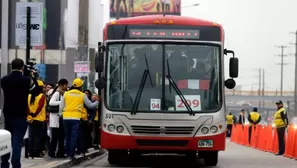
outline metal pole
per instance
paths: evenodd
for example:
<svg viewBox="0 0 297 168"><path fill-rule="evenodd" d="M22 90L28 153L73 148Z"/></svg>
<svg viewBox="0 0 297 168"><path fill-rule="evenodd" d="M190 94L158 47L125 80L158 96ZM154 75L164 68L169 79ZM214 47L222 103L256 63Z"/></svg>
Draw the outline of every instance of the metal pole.
<svg viewBox="0 0 297 168"><path fill-rule="evenodd" d="M281 77L280 92L280 96L283 96L283 73L284 59L284 46L281 46Z"/></svg>
<svg viewBox="0 0 297 168"><path fill-rule="evenodd" d="M262 96L264 96L265 92L264 94L265 90L265 69L262 69ZM263 109L265 106L265 102L263 99L262 104Z"/></svg>
<svg viewBox="0 0 297 168"><path fill-rule="evenodd" d="M30 45L31 41L31 25L30 27L31 23L31 7L27 7L26 24L27 25L26 32L26 63L27 65L30 60L30 55L31 43Z"/></svg>
<svg viewBox="0 0 297 168"><path fill-rule="evenodd" d="M116 1L116 20L119 20L120 18L120 2L122 1L118 0L114 0Z"/></svg>
<svg viewBox="0 0 297 168"><path fill-rule="evenodd" d="M279 64L281 67L281 72L280 77L281 75L280 84L280 96L283 96L283 73L284 65L287 65L287 63L284 63L284 57L288 55L285 55L284 52L284 48L287 48L287 46L281 45L283 46L278 46L276 47L281 48L281 54L279 55L281 58L281 62Z"/></svg>
<svg viewBox="0 0 297 168"><path fill-rule="evenodd" d="M2 44L1 49L1 78L6 75L7 75L8 67L9 56L8 47L8 37L9 13L9 0L2 0L2 9L1 32L2 36L1 41ZM1 109L3 109L4 98L4 94L2 93L2 89L0 89L1 95L0 104L1 102ZM3 113L3 111L2 110L1 114L2 112L1 117ZM1 120L2 117L0 119L0 123L1 121Z"/></svg>
<svg viewBox="0 0 297 168"><path fill-rule="evenodd" d="M295 44L295 80L294 95L294 116L297 116L297 107L296 109L297 103L297 30L295 33L295 39L296 37Z"/></svg>
<svg viewBox="0 0 297 168"><path fill-rule="evenodd" d="M131 3L130 5L131 0L129 1L127 2L129 2L128 5L128 17L132 17L132 12ZM132 1L132 3L133 3L133 2Z"/></svg>
<svg viewBox="0 0 297 168"><path fill-rule="evenodd" d="M261 90L262 78L260 77L262 77L261 73L262 69L260 67L259 69L259 87L258 96L262 95L261 94ZM261 106L261 101L257 102L259 103L259 109Z"/></svg>

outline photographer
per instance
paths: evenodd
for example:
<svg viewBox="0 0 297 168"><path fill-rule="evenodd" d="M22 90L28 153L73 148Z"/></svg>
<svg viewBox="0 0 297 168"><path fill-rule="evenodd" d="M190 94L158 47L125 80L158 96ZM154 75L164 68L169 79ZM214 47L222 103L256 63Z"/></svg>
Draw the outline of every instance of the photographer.
<svg viewBox="0 0 297 168"><path fill-rule="evenodd" d="M4 105L3 110L5 129L11 133L13 141L12 142L12 155L11 160L12 166L17 168L21 166L21 154L23 139L27 129L28 123L26 119L28 112L28 96L30 91L34 91L37 85L37 81L34 78L33 73L28 73L33 75L31 77L23 75L25 68L24 62L22 59L16 58L11 63L12 70L11 74L4 76L1 80L1 86L3 91L4 97ZM1 168L9 168L10 153L2 156Z"/></svg>

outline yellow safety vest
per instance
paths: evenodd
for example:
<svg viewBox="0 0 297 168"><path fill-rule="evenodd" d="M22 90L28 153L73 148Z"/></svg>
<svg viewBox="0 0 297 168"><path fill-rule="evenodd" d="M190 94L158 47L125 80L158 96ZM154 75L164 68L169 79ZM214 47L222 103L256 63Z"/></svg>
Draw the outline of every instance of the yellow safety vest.
<svg viewBox="0 0 297 168"><path fill-rule="evenodd" d="M97 108L96 113L94 120L97 121L98 121L99 117L99 113Z"/></svg>
<svg viewBox="0 0 297 168"><path fill-rule="evenodd" d="M251 112L250 115L252 121L255 122L259 119L260 115L258 112ZM250 123L251 126L253 123Z"/></svg>
<svg viewBox="0 0 297 168"><path fill-rule="evenodd" d="M64 95L64 103L63 115L63 119L81 119L84 107L84 93L76 89L71 89L73 90L67 91Z"/></svg>
<svg viewBox="0 0 297 168"><path fill-rule="evenodd" d="M43 95L42 93L40 94L39 95L35 97L35 100L33 104L30 103L31 98L31 94L29 94L28 99L28 105L30 112L31 113L35 113L39 105L39 102ZM27 115L27 120L32 121L30 120L34 120L44 122L46 118L46 112L45 108L46 104L46 98L44 101L44 105L41 111L39 112L37 116L33 117L29 115L28 117Z"/></svg>
<svg viewBox="0 0 297 168"><path fill-rule="evenodd" d="M88 116L87 109L85 108L83 108L81 115L81 119L85 121L89 120L88 119Z"/></svg>
<svg viewBox="0 0 297 168"><path fill-rule="evenodd" d="M226 116L227 120L227 125L233 124L233 115L228 115Z"/></svg>
<svg viewBox="0 0 297 168"><path fill-rule="evenodd" d="M274 123L276 128L285 127L286 125L285 121L283 121L283 119L281 117L281 112L284 112L285 115L286 112L284 108L280 108L274 115Z"/></svg>

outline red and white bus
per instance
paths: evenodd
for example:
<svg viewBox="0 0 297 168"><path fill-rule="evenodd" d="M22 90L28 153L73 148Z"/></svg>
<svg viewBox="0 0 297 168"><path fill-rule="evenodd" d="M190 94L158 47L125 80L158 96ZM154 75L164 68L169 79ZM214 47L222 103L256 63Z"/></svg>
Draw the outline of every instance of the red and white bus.
<svg viewBox="0 0 297 168"><path fill-rule="evenodd" d="M101 139L101 146L109 151L108 159L110 164L117 164L121 157L130 155L137 156L147 153L173 153L184 154L188 157L196 158L197 153L203 157L206 165L216 165L218 161L218 152L225 149L225 131L226 127L225 114L225 101L224 90L225 86L230 89L234 88L235 84L234 78L238 77L238 60L234 55L233 51L224 49L224 32L221 26L213 22L190 17L176 16L153 15L121 19L107 23L104 29L104 43L99 43L95 66L99 75L96 85L101 91L102 98L101 119L102 124ZM233 54L229 63L229 79L225 81L224 72L224 55Z"/></svg>

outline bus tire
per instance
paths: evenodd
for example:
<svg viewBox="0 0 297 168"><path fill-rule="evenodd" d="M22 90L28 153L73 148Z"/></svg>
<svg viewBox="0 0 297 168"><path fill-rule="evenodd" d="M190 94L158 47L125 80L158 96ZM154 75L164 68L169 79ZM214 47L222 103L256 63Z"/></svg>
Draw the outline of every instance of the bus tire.
<svg viewBox="0 0 297 168"><path fill-rule="evenodd" d="M188 152L185 154L188 159L196 159L197 157L197 152L196 151L194 152Z"/></svg>
<svg viewBox="0 0 297 168"><path fill-rule="evenodd" d="M216 166L218 162L218 151L205 151L205 154L203 151L203 156L205 165L210 166Z"/></svg>
<svg viewBox="0 0 297 168"><path fill-rule="evenodd" d="M108 160L109 164L119 164L120 162L120 160L122 152L118 150L108 150Z"/></svg>

